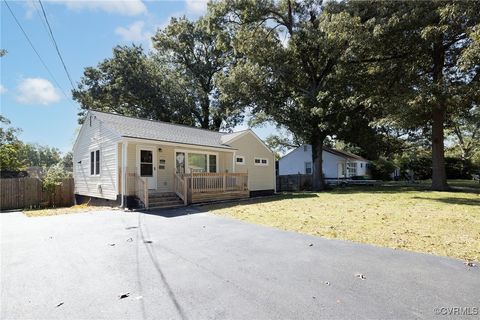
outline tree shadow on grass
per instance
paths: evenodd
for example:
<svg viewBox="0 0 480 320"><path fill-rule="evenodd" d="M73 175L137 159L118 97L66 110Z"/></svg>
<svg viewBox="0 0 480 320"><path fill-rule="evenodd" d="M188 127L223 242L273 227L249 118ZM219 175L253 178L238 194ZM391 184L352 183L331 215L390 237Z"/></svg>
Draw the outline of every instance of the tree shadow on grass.
<svg viewBox="0 0 480 320"><path fill-rule="evenodd" d="M413 197L413 199L425 200L436 201L448 204L469 205L474 206L478 206L478 207L480 211L480 199L475 199L458 197L454 197L436 198L430 198L420 197L416 196L418 197Z"/></svg>
<svg viewBox="0 0 480 320"><path fill-rule="evenodd" d="M298 192L293 193L281 193L271 196L262 197L250 198L239 200L232 200L217 202L213 202L196 205L199 210L206 212L210 210L221 209L225 209L241 205L257 204L266 203L271 203L277 201L292 199L297 199L314 198L318 197L318 193L308 192Z"/></svg>

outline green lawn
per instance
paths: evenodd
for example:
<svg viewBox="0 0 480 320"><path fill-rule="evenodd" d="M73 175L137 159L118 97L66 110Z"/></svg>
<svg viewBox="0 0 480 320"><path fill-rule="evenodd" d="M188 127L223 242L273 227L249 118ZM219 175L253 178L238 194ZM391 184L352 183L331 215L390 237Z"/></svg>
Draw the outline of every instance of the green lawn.
<svg viewBox="0 0 480 320"><path fill-rule="evenodd" d="M232 203L209 205L206 208L216 214L227 216L250 222L322 237L342 239L388 247L422 252L468 260L480 261L480 196L477 189L469 187L467 191L443 192L428 191L423 184L413 186L392 185L381 187L351 187L318 193L306 193L284 194L279 196ZM464 187L467 182L461 183L457 182L452 184Z"/></svg>

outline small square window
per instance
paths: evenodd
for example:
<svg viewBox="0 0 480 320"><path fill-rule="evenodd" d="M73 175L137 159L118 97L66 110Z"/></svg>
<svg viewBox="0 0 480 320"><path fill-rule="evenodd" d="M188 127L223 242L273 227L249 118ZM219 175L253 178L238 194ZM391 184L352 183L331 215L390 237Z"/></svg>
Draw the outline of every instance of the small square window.
<svg viewBox="0 0 480 320"><path fill-rule="evenodd" d="M235 160L237 164L241 164L241 165L245 164L245 158L242 156L236 156L236 160Z"/></svg>
<svg viewBox="0 0 480 320"><path fill-rule="evenodd" d="M255 165L264 166L268 165L268 159L264 158L255 158L254 161Z"/></svg>

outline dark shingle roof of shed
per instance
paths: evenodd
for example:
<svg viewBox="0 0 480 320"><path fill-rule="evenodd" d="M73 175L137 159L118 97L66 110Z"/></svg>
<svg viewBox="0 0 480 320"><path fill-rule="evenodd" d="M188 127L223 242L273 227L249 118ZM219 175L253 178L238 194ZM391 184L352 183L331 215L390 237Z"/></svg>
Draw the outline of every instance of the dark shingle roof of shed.
<svg viewBox="0 0 480 320"><path fill-rule="evenodd" d="M222 136L227 135L224 133L165 122L143 119L96 111L91 111L91 114L104 123L104 125L120 135L124 137L128 137L169 142L184 144L197 145L221 148L232 149L229 145L222 143Z"/></svg>

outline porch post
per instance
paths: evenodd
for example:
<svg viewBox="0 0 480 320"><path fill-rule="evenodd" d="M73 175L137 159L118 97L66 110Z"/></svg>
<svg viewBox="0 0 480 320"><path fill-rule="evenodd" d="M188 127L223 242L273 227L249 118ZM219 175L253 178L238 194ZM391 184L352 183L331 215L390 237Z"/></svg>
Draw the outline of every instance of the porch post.
<svg viewBox="0 0 480 320"><path fill-rule="evenodd" d="M128 142L122 142L122 154L121 158L122 162L121 167L122 184L121 193L121 207L124 208L126 204L125 205L125 200L127 189L126 184L127 186L127 167L126 169L127 163L127 158L126 160L127 154L127 150Z"/></svg>

